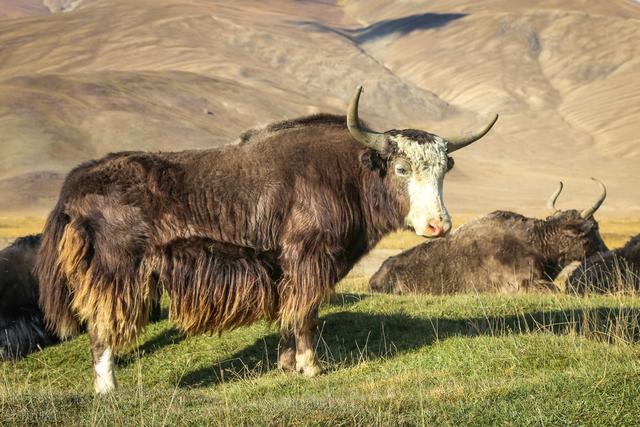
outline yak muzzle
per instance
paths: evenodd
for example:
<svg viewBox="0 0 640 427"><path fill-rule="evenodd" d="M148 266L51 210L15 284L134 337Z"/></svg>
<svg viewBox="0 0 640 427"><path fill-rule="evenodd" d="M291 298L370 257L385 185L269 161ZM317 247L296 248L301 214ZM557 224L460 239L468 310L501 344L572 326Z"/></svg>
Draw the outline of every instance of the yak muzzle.
<svg viewBox="0 0 640 427"><path fill-rule="evenodd" d="M435 238L444 237L448 235L451 230L452 225L450 220L442 220L432 219L427 222L424 226L414 226L414 229L417 235L429 238Z"/></svg>

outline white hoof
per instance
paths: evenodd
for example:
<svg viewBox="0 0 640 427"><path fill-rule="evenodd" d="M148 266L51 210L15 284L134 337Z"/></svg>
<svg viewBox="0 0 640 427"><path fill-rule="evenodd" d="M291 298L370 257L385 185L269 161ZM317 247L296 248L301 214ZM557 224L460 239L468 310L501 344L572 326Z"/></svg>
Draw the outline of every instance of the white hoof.
<svg viewBox="0 0 640 427"><path fill-rule="evenodd" d="M116 386L115 382L114 365L112 354L110 348L107 348L102 354L98 362L94 367L95 374L94 387L95 393L102 395L107 394L115 390Z"/></svg>
<svg viewBox="0 0 640 427"><path fill-rule="evenodd" d="M322 371L318 363L314 352L310 350L307 350L301 354L296 354L296 371L308 377L314 377L320 374Z"/></svg>

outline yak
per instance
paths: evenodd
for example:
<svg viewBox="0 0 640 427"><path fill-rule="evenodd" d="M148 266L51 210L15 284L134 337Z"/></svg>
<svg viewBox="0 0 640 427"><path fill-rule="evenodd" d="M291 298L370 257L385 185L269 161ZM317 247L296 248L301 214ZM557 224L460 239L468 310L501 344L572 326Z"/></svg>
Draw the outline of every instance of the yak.
<svg viewBox="0 0 640 427"><path fill-rule="evenodd" d="M358 105L363 87L359 87L351 100L346 116L321 114L273 124L252 142L210 149L160 153L120 152L75 167L64 180L57 204L47 219L36 264L41 303L48 326L64 337L76 334L83 321L87 325L94 368L94 386L96 393L107 393L115 388L113 355L129 347L147 320L149 307L160 287L170 298L169 316L185 333L220 332L263 319L277 323L281 331L278 366L313 377L321 372L313 342L319 306L331 294L335 285L384 234L406 226L423 236L440 237L450 232L451 220L442 200L443 178L454 163L448 155L483 137L493 126L498 116L472 135L448 138L413 129L376 132L358 120Z"/></svg>
<svg viewBox="0 0 640 427"><path fill-rule="evenodd" d="M0 251L0 359L17 359L34 351L59 342L59 336L45 328L44 317L38 302L38 283L33 271L41 239L41 234L18 237L12 244ZM150 316L150 321L158 321L161 317L161 310L159 298L153 303Z"/></svg>
<svg viewBox="0 0 640 427"><path fill-rule="evenodd" d="M551 280L568 264L607 249L599 233L598 224L593 216L606 197L606 188L600 183L602 192L593 206L580 212L576 210L558 211L554 205L563 188L561 183L549 200L548 207L553 210L553 215L541 220L506 211L496 211L461 226L448 238L421 244L385 261L369 281L370 291L401 294L408 293L448 294L460 292L487 292L510 293L529 290L557 290Z"/></svg>
<svg viewBox="0 0 640 427"><path fill-rule="evenodd" d="M38 285L32 270L35 263L36 253L40 244L41 235L31 235L16 239L11 245L0 251L0 359L15 359L23 356L35 350L57 342L58 338L46 329L41 311L38 305Z"/></svg>
<svg viewBox="0 0 640 427"><path fill-rule="evenodd" d="M596 293L610 293L624 291L637 292L640 288L640 235L635 235L622 247L614 250L596 254L581 262L577 266L568 276L567 280L564 284L566 292L575 294Z"/></svg>

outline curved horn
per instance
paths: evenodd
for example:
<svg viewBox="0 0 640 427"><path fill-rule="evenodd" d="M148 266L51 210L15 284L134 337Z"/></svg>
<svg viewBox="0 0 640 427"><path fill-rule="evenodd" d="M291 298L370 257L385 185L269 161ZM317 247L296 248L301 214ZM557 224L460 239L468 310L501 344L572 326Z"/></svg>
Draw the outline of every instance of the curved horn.
<svg viewBox="0 0 640 427"><path fill-rule="evenodd" d="M444 138L447 142L447 150L449 154L464 147L478 140L488 133L493 126L496 122L499 116L500 115L496 114L493 120L487 125L478 131L468 136L462 136L451 138Z"/></svg>
<svg viewBox="0 0 640 427"><path fill-rule="evenodd" d="M607 195L607 191L605 185L600 181L595 178L590 178L599 184L601 188L601 193L599 197L593 205L593 206L582 211L581 218L586 219L591 218L598 209L604 201Z"/></svg>
<svg viewBox="0 0 640 427"><path fill-rule="evenodd" d="M547 208L553 212L554 213L558 212L560 210L556 208L555 204L559 196L563 189L563 184L560 180L557 190L551 195L547 202Z"/></svg>
<svg viewBox="0 0 640 427"><path fill-rule="evenodd" d="M358 86L356 92L350 102L347 115L347 124L350 134L358 141L364 145L377 151L384 151L387 147L387 140L384 134L372 131L361 125L358 115L358 111L359 101L363 88L362 86Z"/></svg>

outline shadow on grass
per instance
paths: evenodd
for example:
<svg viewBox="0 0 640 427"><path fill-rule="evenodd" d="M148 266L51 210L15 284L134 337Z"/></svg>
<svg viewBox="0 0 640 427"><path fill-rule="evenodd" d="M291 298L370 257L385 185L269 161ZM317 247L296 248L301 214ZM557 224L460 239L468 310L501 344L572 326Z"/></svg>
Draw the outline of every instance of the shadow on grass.
<svg viewBox="0 0 640 427"><path fill-rule="evenodd" d="M116 365L119 367L126 367L133 363L138 359L140 355L151 355L166 346L179 343L185 340L186 335L172 325L171 327L164 329L150 339L147 340L140 344L136 349L116 358Z"/></svg>
<svg viewBox="0 0 640 427"><path fill-rule="evenodd" d="M164 329L150 339L143 342L133 351L118 357L116 361L118 367L125 367L135 362L140 355L150 355L166 346L179 343L186 339L186 335L181 331L172 325L169 329ZM336 293L330 300L329 305L334 306L347 307L360 302L370 296L366 294L346 293ZM158 317L159 321L168 319L168 307L163 307ZM273 347L272 343L268 343L269 347ZM274 345L277 347L277 338ZM265 354L264 347L262 353Z"/></svg>
<svg viewBox="0 0 640 427"><path fill-rule="evenodd" d="M319 327L318 356L328 363L328 371L355 365L364 360L372 360L391 357L452 337L500 336L536 332L546 332L556 334L575 333L585 337L607 342L640 342L640 309L601 308L534 312L515 315L462 319L430 318L419 318L401 314L378 314L343 312L334 313L321 317ZM271 334L258 340L254 344L239 351L227 360L187 373L178 384L181 388L204 387L260 374L276 367L278 334Z"/></svg>
<svg viewBox="0 0 640 427"><path fill-rule="evenodd" d="M331 298L329 302L329 306L337 306L348 307L364 300L372 296L370 294L366 294L345 292L336 292Z"/></svg>

